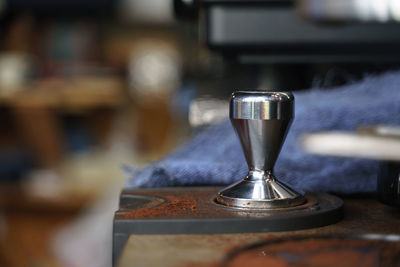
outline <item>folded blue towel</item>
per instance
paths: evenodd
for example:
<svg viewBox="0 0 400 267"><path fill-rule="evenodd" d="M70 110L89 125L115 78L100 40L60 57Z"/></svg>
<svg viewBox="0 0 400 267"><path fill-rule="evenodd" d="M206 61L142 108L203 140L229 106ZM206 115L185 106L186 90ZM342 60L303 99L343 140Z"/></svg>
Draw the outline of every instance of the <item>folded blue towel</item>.
<svg viewBox="0 0 400 267"><path fill-rule="evenodd" d="M298 137L304 133L325 130L354 130L359 125L372 125L377 124L400 125L400 72L389 72L381 76L366 77L363 81L353 84L328 90L314 89L295 93L295 118L275 167L275 173L278 178L293 187L311 191L345 193L343 194L375 192L376 188L376 177L378 169L378 162L373 160L312 155L304 152L299 146ZM243 178L248 170L239 141L229 121L227 120L217 125L212 126L195 137L188 143L165 158L141 170L128 166L124 168L128 177L126 188L230 184Z"/></svg>

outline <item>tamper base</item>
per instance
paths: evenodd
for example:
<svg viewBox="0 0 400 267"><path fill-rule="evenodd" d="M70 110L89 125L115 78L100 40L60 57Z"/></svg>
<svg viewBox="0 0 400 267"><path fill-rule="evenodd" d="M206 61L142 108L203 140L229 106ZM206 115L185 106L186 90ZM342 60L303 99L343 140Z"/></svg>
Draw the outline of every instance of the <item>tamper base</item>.
<svg viewBox="0 0 400 267"><path fill-rule="evenodd" d="M238 182L219 191L216 199L218 203L234 208L257 209L287 208L303 204L306 200L303 196L294 190L278 181L271 173L265 172L258 172L250 171L246 178ZM261 179L257 176L264 175Z"/></svg>

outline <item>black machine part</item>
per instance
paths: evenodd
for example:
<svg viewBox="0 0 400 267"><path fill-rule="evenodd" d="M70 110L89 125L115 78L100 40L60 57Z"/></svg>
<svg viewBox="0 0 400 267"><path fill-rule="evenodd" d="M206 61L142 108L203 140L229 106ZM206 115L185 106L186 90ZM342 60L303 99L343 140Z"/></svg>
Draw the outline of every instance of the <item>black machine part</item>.
<svg viewBox="0 0 400 267"><path fill-rule="evenodd" d="M388 205L400 207L400 162L390 161L383 161L380 166L377 182L377 188L378 194L380 201Z"/></svg>
<svg viewBox="0 0 400 267"><path fill-rule="evenodd" d="M230 0L202 0L202 5L206 18L200 22L204 24L204 33L207 45L212 49L228 57L237 59L242 63L321 63L325 62L334 63L373 62L377 63L388 62L400 62L400 51L398 47L400 43L400 23L390 22L385 23L377 22L355 22L319 23L302 17L295 7L295 1L282 1L260 0L256 1Z"/></svg>

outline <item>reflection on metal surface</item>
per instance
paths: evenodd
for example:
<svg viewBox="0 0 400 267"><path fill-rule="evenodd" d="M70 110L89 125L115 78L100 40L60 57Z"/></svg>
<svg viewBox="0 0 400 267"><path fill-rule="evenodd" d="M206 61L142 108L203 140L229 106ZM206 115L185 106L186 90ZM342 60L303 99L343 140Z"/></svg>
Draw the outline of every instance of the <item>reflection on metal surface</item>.
<svg viewBox="0 0 400 267"><path fill-rule="evenodd" d="M264 187L263 189L263 184L259 183L257 183L254 185L252 197L250 198L255 199L256 199L260 200L265 199L266 195L265 197Z"/></svg>

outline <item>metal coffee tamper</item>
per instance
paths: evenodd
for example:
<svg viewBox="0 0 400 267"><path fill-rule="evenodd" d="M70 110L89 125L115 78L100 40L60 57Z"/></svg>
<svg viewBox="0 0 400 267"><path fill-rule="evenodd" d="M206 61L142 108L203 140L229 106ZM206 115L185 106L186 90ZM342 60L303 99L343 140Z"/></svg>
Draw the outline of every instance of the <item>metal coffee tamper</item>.
<svg viewBox="0 0 400 267"><path fill-rule="evenodd" d="M305 198L300 194L288 186L282 183L274 176L273 169L291 123L294 116L294 96L288 92L254 91L237 91L232 94L230 101L230 120L240 140L249 169L249 171L244 179L218 192L216 200L221 204L234 208L263 209L282 208L296 206L305 203Z"/></svg>
<svg viewBox="0 0 400 267"><path fill-rule="evenodd" d="M120 209L115 213L113 229L113 255L114 261L119 258L130 235L141 234L175 234L246 233L269 232L298 230L324 226L337 222L343 218L343 201L335 196L320 192L307 192L304 196L281 182L275 177L273 171L275 162L278 156L293 118L294 110L294 96L290 93L282 92L255 91L251 92L239 91L232 94L230 102L230 118L242 145L249 169L247 175L240 181L216 193L216 189L212 187L190 187L182 188L176 187L133 190L129 189L122 191L120 199Z"/></svg>

